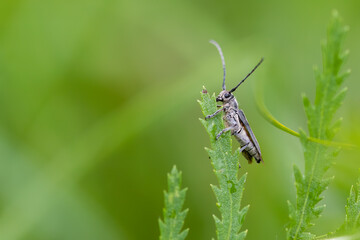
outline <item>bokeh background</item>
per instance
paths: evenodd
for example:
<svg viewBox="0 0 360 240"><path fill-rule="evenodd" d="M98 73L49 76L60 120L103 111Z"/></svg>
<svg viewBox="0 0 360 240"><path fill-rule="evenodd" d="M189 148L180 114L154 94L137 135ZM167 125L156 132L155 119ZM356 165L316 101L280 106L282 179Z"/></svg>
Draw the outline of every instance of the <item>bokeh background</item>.
<svg viewBox="0 0 360 240"><path fill-rule="evenodd" d="M256 109L255 98L263 88L265 103L275 117L291 129L307 128L300 94L305 92L313 99L315 85L312 68L315 64L321 66L320 42L326 37L326 28L333 9L337 9L350 29L344 45L352 53L343 70L351 67L352 73L345 83L349 90L343 106L338 113L338 117L343 117L343 124L336 140L360 145L359 77L360 1L351 0L287 1L283 0L263 1L172 1L64 0L60 1L32 0L2 0L0 4L0 239L107 239L158 239L158 218L162 215L163 191L166 187L166 174L175 163L183 173L183 186L188 187L185 207L190 209L185 226L191 228L187 239L209 239L216 236L212 214L219 214L209 184L217 183L204 147L209 146L208 136L197 118L202 117L198 101L203 84L211 92L219 93L221 87L222 71L220 59L216 50L207 40L215 39L222 45L227 65L227 86L234 86L264 55L265 61L256 72L235 94L251 125L261 146L265 165L248 165L242 157L240 173L249 172L243 203L251 205L243 228L249 230L247 239L283 239L288 213L286 200L295 200L292 165L297 164L303 168L303 154L298 139L275 128L263 119ZM326 208L321 219L317 220L313 231L319 234L334 230L343 222L345 203L351 184L355 183L359 173L359 151L342 150L329 174L336 176L325 195Z"/></svg>

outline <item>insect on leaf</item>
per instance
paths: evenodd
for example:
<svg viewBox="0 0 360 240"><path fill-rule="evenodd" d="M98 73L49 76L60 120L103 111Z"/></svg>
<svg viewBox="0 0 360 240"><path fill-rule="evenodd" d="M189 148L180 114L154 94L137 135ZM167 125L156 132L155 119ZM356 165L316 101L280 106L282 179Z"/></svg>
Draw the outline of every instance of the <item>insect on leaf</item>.
<svg viewBox="0 0 360 240"><path fill-rule="evenodd" d="M237 175L238 173L239 159L239 152L232 153L231 140L230 132L225 133L222 137L216 140L216 134L224 128L224 125L220 114L208 120L200 119L210 137L211 149L206 149L210 157L219 186L211 185L212 188L217 200L217 205L221 214L221 218L213 216L215 221L217 238L219 240L231 239L240 240L245 238L247 231L240 231L246 214L248 210L249 206L247 206L241 209L240 205L246 179L246 173L239 179ZM199 101L204 117L214 113L217 109L217 105L215 99L215 95L210 96L205 89L201 94L202 101Z"/></svg>

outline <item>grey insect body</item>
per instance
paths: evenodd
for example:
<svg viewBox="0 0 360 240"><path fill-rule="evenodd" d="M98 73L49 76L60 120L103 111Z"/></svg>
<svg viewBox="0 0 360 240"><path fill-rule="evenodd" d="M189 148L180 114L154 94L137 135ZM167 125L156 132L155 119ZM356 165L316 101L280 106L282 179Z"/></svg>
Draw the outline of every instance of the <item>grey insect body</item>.
<svg viewBox="0 0 360 240"><path fill-rule="evenodd" d="M263 162L259 145L255 136L247 120L243 111L238 108L238 103L234 95L232 94L237 88L242 83L253 73L258 66L262 63L263 59L260 60L260 61L244 79L235 87L229 91L226 90L225 81L226 72L225 69L225 63L223 55L220 46L213 40L209 42L214 44L217 48L220 54L223 66L223 73L224 71L222 90L216 99L217 102L221 102L224 104L222 106L218 106L219 108L217 111L210 115L206 116L206 120L207 119L211 118L224 111L224 115L223 117L226 128L222 130L217 134L216 139L219 139L223 133L231 131L231 133L241 145L240 151L250 164L251 162L253 157L257 163Z"/></svg>

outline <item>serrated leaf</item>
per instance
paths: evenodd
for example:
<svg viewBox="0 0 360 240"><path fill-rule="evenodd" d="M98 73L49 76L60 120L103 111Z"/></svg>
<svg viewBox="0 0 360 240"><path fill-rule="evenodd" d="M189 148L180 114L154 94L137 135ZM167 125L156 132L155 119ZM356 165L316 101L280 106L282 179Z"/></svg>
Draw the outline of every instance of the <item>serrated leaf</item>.
<svg viewBox="0 0 360 240"><path fill-rule="evenodd" d="M247 213L250 206L251 205L248 205L244 207L240 210L239 215L239 222L241 226L244 222L245 218L245 217Z"/></svg>
<svg viewBox="0 0 360 240"><path fill-rule="evenodd" d="M289 218L292 222L295 218L296 216L296 210L293 204L289 201L287 201L288 206L289 210ZM288 231L288 227L286 230Z"/></svg>
<svg viewBox="0 0 360 240"><path fill-rule="evenodd" d="M245 239L245 238L247 234L247 230L241 232L237 235L236 240L241 240Z"/></svg>
<svg viewBox="0 0 360 240"><path fill-rule="evenodd" d="M188 228L181 232L184 222L186 216L188 212L188 209L181 211L184 203L186 194L187 188L181 189L182 174L177 169L175 165L167 176L168 180L168 192L164 191L164 198L165 206L163 210L164 220L159 219L160 236L159 240L184 240L189 232Z"/></svg>
<svg viewBox="0 0 360 240"><path fill-rule="evenodd" d="M359 179L356 185L356 191L354 186L351 187L349 196L347 200L347 205L346 203L345 209L346 213L344 226L346 232L354 232L359 229L360 225L360 192L359 194L360 186L360 179Z"/></svg>
<svg viewBox="0 0 360 240"><path fill-rule="evenodd" d="M316 84L316 93L314 103L312 103L307 96L303 95L303 102L308 124L309 136L305 132L300 130L300 139L303 147L305 163L305 170L303 175L298 167L294 167L295 182L296 188L296 205L289 204L289 217L290 221L287 228L287 239L314 239L316 236L308 232L309 227L313 225L312 221L320 216L325 206L325 205L318 206L317 204L322 200L321 194L327 187L332 178L323 179L325 173L331 165L332 160L338 151L317 143L309 141L309 138L315 138L327 141L331 141L340 126L340 122L332 123L333 116L342 103L346 93L346 88L341 89L341 84L348 73L344 74L340 73L340 68L343 63L345 54L341 52L341 47L344 35L347 30L342 24L337 14L334 14L327 32L327 40L322 45L322 52L323 68L321 72L316 68L314 68Z"/></svg>
<svg viewBox="0 0 360 240"><path fill-rule="evenodd" d="M249 205L242 209L241 210L240 205L244 188L244 184L246 180L246 173L238 180L239 158L239 152L232 153L231 138L230 131L217 140L215 138L217 133L225 128L220 114L213 118L206 120L200 119L210 137L211 149L206 149L210 157L212 165L213 165L215 174L218 180L218 186L211 185L211 186L216 197L217 203L221 216L221 220L213 214L214 221L215 220L217 240L230 239L244 239L246 235L247 231L240 232ZM217 110L215 98L215 94L211 96L204 90L201 94L202 101L199 101L204 117L213 113Z"/></svg>
<svg viewBox="0 0 360 240"><path fill-rule="evenodd" d="M295 180L295 182L299 184L303 184L303 176L299 168L295 165L294 164L293 168Z"/></svg>

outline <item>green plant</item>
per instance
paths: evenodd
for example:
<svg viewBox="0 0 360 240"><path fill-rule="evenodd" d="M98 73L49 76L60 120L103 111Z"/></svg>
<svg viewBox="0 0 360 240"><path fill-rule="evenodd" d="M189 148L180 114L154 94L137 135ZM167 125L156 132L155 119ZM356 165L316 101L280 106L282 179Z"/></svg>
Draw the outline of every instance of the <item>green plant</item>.
<svg viewBox="0 0 360 240"><path fill-rule="evenodd" d="M349 72L341 75L340 68L349 52L341 53L341 46L347 27L343 26L337 14L335 12L328 29L326 42L322 44L323 60L323 69L321 74L317 68L315 69L316 87L315 103L311 104L309 99L303 94L303 100L306 116L308 120L308 128L310 137L322 140L331 141L336 133L339 129L341 121L331 122L336 111L341 105L347 89L341 87L342 83ZM334 156L338 153L338 149L329 148L328 146L309 141L305 132L300 130L300 139L304 150L305 168L304 174L302 174L298 167L294 165L294 171L296 190L296 202L295 206L289 202L290 222L287 228L287 239L312 239L316 236L309 232L308 228L313 225L312 221L319 217L325 206L326 205L317 205L323 198L319 195L326 189L332 178L324 176L331 164Z"/></svg>
<svg viewBox="0 0 360 240"><path fill-rule="evenodd" d="M164 197L165 207L163 210L164 218L164 222L159 218L160 234L160 240L181 240L185 239L188 233L189 229L181 230L183 226L186 215L187 215L188 209L183 211L181 210L184 203L187 189L181 189L182 173L177 170L175 165L167 176L168 180L168 192L164 191Z"/></svg>
<svg viewBox="0 0 360 240"><path fill-rule="evenodd" d="M315 67L316 89L314 104L303 94L303 102L308 123L308 135L302 130L298 133L281 124L269 113L262 100L257 99L259 108L265 118L278 128L292 135L299 137L304 151L305 166L304 175L298 167L294 165L294 171L296 191L296 204L288 202L289 210L289 222L286 228L287 239L324 239L330 236L343 236L347 234L354 234L338 239L358 239L358 233L360 225L360 179L357 184L357 191L351 186L350 195L345 206L346 214L344 223L336 232L318 236L310 232L309 228L314 225L313 220L319 217L326 205L318 204L322 199L321 195L334 177L325 175L331 165L334 158L341 148L355 148L350 144L333 142L334 137L340 126L341 120L333 121L334 114L341 105L347 89L342 87L343 82L350 72L341 73L340 69L349 52L341 52L341 45L348 28L342 24L337 12L334 12L331 22L328 28L326 41L322 44L323 62L322 73ZM232 144L230 131L226 133L220 139L216 140L216 135L224 126L221 116L218 115L208 120L200 119L209 135L212 149L206 149L211 159L219 186L211 185L217 200L217 205L220 211L221 219L214 215L218 240L229 239L242 239L246 238L247 230L240 231L249 206L241 208L240 205L246 179L246 173L238 179L239 151L232 152ZM201 101L199 101L204 116L214 113L217 109L215 95L210 96L204 88L201 94ZM179 231L182 225L182 221L180 225Z"/></svg>
<svg viewBox="0 0 360 240"><path fill-rule="evenodd" d="M288 239L322 239L328 236L337 236L347 234L354 234L359 230L360 224L360 199L359 195L360 183L357 183L357 192L352 185L345 210L346 210L345 222L336 232L327 234L320 236L316 236L308 231L309 227L313 226L312 220L319 217L325 205L317 205L322 199L321 194L327 187L333 177L324 177L326 172L331 165L333 159L341 148L354 149L359 148L353 144L341 143L332 141L333 137L340 128L341 118L333 123L331 122L336 111L341 105L346 93L347 89L341 87L343 81L350 74L349 70L344 73L340 73L340 68L348 54L348 51L341 52L341 47L345 33L348 31L348 27L344 26L336 11L334 11L332 20L328 28L327 41L323 43L323 70L321 74L317 68L315 68L316 82L316 95L314 104L311 104L308 98L304 94L303 101L308 122L309 136L302 130L298 133L288 128L275 119L268 110L265 105L262 97L257 98L257 104L260 111L267 120L276 127L290 134L300 138L304 150L305 164L305 172L303 175L298 167L294 165L294 171L296 191L296 206L288 202L290 214L289 215L290 221L286 229ZM356 234L351 236L348 236L344 239L357 239L360 237Z"/></svg>
<svg viewBox="0 0 360 240"><path fill-rule="evenodd" d="M360 226L360 179L358 179L358 181L355 189L354 186L351 187L349 196L347 200L347 203L345 207L346 212L345 221L343 227L344 232L348 232L352 233L357 231Z"/></svg>
<svg viewBox="0 0 360 240"><path fill-rule="evenodd" d="M249 206L240 209L240 205L246 179L246 173L239 180L237 176L239 163L239 152L232 153L231 137L230 133L226 133L223 137L218 140L215 139L216 135L224 126L221 116L217 116L207 121L200 119L209 135L212 149L206 149L210 157L216 175L219 182L219 186L211 185L218 202L216 202L221 214L221 220L213 214L215 220L217 237L219 239L240 240L245 238L247 231L240 231L242 225ZM165 198L164 218L164 222L159 221L161 235L159 239L184 239L187 234L187 230L179 234L181 228L187 211L180 212L185 196L185 189L180 191L181 174L177 172L175 166L168 178L169 192L164 194ZM216 106L215 95L210 96L205 89L201 94L202 101L199 101L204 117L216 111ZM178 195L178 199L173 197ZM176 194L177 191L182 194Z"/></svg>

